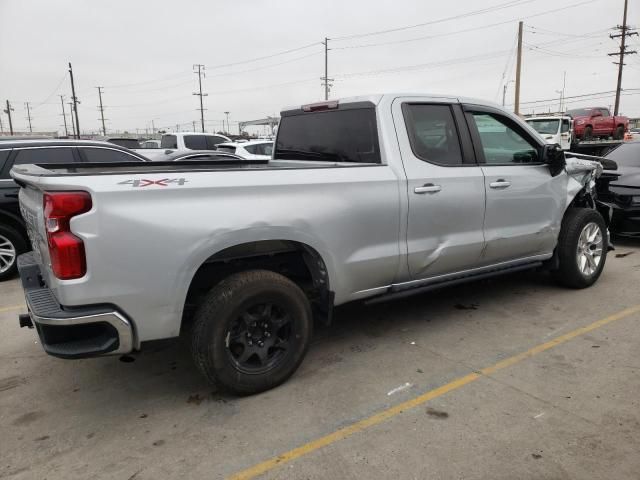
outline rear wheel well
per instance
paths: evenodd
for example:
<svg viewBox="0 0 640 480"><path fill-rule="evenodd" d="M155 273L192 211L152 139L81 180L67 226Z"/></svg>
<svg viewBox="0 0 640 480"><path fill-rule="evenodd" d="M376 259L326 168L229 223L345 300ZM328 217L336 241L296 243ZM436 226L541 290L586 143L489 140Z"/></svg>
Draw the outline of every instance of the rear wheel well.
<svg viewBox="0 0 640 480"><path fill-rule="evenodd" d="M198 269L193 277L187 294L182 321L182 331L189 328L196 310L204 297L213 287L232 274L249 270L268 270L281 274L296 283L308 297L313 309L314 318L326 323L330 322L333 303L333 292L330 291L328 273L324 262L316 250L303 243L284 240L270 240L245 243L224 249L208 258Z"/></svg>

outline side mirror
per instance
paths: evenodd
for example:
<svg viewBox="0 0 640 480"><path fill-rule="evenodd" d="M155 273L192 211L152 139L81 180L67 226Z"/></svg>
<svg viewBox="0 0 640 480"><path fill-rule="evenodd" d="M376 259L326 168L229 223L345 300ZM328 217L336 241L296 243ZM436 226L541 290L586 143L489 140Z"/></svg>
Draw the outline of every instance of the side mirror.
<svg viewBox="0 0 640 480"><path fill-rule="evenodd" d="M548 144L543 147L542 156L542 161L549 166L550 172L553 176L558 175L564 168L566 164L564 151L562 149L559 144Z"/></svg>

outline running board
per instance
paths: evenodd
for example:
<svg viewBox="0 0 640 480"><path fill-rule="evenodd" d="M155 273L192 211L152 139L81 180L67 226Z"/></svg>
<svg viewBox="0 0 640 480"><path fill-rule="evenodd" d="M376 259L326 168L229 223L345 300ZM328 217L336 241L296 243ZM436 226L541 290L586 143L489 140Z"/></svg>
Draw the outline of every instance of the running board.
<svg viewBox="0 0 640 480"><path fill-rule="evenodd" d="M528 270L542 266L544 262L539 261L510 267L497 268L493 270L477 273L471 273L451 278L417 286L402 288L400 284L395 286L396 290L391 290L372 298L363 302L367 305L399 299L437 289L456 285L468 282L487 278L504 274Z"/></svg>

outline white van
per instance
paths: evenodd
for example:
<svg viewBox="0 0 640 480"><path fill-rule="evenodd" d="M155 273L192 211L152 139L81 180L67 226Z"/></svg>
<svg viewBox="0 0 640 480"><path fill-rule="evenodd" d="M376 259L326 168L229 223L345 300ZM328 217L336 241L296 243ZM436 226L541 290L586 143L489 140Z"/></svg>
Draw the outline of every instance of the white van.
<svg viewBox="0 0 640 480"><path fill-rule="evenodd" d="M559 144L563 150L569 150L573 139L573 120L568 116L558 116L539 116L528 118L525 121L540 134L548 144Z"/></svg>

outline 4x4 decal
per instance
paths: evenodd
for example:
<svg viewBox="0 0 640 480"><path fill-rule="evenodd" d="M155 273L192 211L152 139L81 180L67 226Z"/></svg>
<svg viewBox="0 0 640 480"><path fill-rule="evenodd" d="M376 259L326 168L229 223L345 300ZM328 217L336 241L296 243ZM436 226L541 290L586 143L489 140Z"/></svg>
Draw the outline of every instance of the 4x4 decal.
<svg viewBox="0 0 640 480"><path fill-rule="evenodd" d="M160 180L138 179L127 180L117 183L123 185L130 185L133 187L145 187L153 185L165 186L169 186L169 184L176 184L182 186L189 181L184 178L165 178Z"/></svg>

